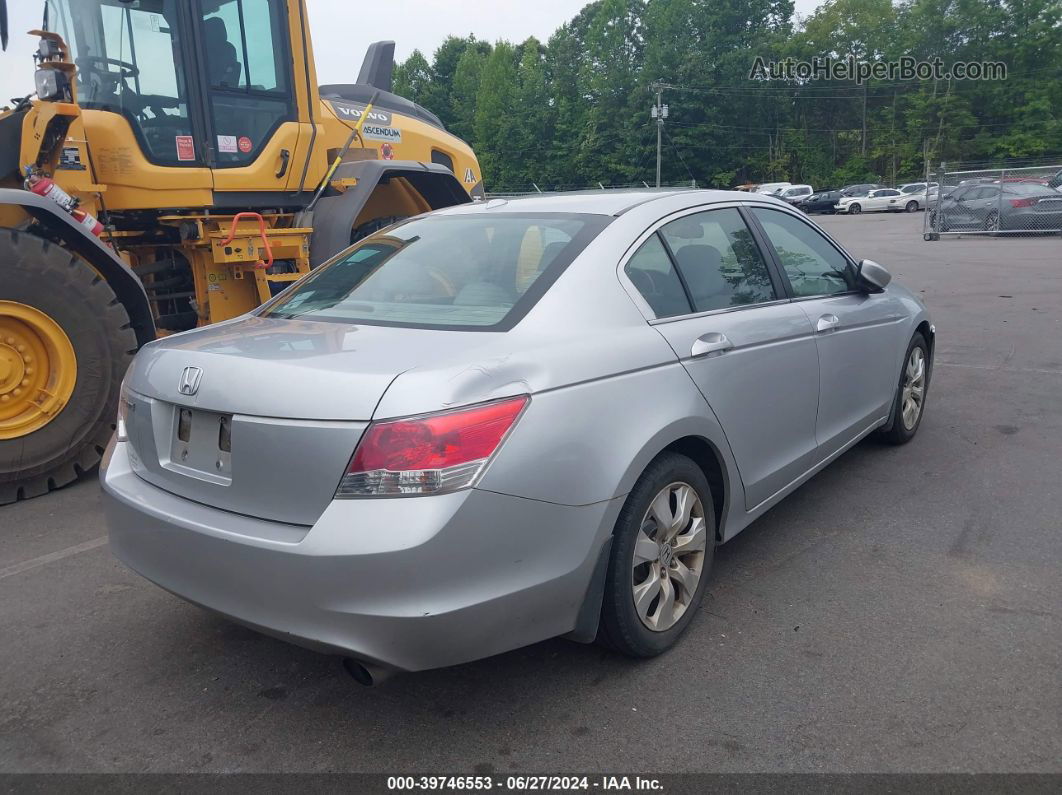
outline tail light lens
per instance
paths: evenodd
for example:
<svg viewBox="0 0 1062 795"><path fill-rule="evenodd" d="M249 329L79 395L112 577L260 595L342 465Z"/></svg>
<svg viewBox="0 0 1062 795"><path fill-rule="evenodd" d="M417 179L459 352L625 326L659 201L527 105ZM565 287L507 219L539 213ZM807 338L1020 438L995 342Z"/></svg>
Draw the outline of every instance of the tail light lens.
<svg viewBox="0 0 1062 795"><path fill-rule="evenodd" d="M120 390L116 423L116 437L118 442L124 442L128 440L128 431L127 427L128 417L131 406L126 387L123 381Z"/></svg>
<svg viewBox="0 0 1062 795"><path fill-rule="evenodd" d="M530 399L525 395L460 409L415 417L372 423L364 433L336 493L336 498L441 494L467 488L473 485L485 466L513 426Z"/></svg>
<svg viewBox="0 0 1062 795"><path fill-rule="evenodd" d="M1010 202L1011 206L1015 208L1031 207L1036 205L1038 200L1034 198L1026 198L1024 199L1011 199Z"/></svg>

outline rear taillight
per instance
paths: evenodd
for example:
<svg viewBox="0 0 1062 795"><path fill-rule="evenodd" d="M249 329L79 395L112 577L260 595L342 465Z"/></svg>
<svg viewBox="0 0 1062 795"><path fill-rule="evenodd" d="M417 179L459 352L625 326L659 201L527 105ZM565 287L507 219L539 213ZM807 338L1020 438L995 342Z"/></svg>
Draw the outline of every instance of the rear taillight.
<svg viewBox="0 0 1062 795"><path fill-rule="evenodd" d="M379 496L425 495L451 492L472 486L529 401L529 396L520 396L455 410L420 416L372 423L364 433L336 493L336 499Z"/></svg>
<svg viewBox="0 0 1062 795"><path fill-rule="evenodd" d="M1027 198L1023 199L1013 199L1009 200L1012 207L1019 208L1035 206L1038 200L1034 198Z"/></svg>
<svg viewBox="0 0 1062 795"><path fill-rule="evenodd" d="M116 423L116 439L120 442L124 442L128 440L128 431L127 427L131 405L124 381L121 386L120 390Z"/></svg>

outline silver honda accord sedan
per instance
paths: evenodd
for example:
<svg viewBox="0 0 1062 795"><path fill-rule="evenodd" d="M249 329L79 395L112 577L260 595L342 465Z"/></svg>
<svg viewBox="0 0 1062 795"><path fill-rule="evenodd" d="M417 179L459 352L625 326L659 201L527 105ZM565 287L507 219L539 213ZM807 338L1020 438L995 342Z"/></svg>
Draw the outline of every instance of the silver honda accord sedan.
<svg viewBox="0 0 1062 795"><path fill-rule="evenodd" d="M771 196L687 190L562 194L468 204L403 221L352 246L248 316L152 342L137 355L123 386L117 430L101 471L112 549L132 570L189 601L292 642L343 655L358 678L458 664L557 636L604 643L621 653L646 658L672 646L694 618L710 578L714 550L868 434L902 445L919 429L932 370L935 330L922 303L872 260L858 261L798 211Z"/></svg>

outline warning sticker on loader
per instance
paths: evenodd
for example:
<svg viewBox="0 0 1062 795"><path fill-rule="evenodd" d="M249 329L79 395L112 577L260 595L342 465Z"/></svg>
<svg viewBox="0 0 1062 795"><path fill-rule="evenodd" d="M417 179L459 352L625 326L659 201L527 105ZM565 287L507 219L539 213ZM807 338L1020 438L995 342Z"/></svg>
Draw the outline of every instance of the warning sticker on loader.
<svg viewBox="0 0 1062 795"><path fill-rule="evenodd" d="M362 134L365 139L384 141L394 144L401 143L402 138L400 129L370 124L365 124L362 128Z"/></svg>

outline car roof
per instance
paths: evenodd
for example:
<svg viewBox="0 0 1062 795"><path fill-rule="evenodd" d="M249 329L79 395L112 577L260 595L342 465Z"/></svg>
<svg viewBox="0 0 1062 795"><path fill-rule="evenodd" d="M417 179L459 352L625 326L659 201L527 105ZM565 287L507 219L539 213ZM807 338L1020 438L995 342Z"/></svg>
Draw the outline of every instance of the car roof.
<svg viewBox="0 0 1062 795"><path fill-rule="evenodd" d="M688 197L691 206L717 202L770 200L783 203L772 197L740 191L692 189L649 189L628 190L620 189L609 190L539 193L515 197L498 197L448 208L436 212L450 215L489 212L555 213L580 213L618 216L635 207L657 200L672 197Z"/></svg>

